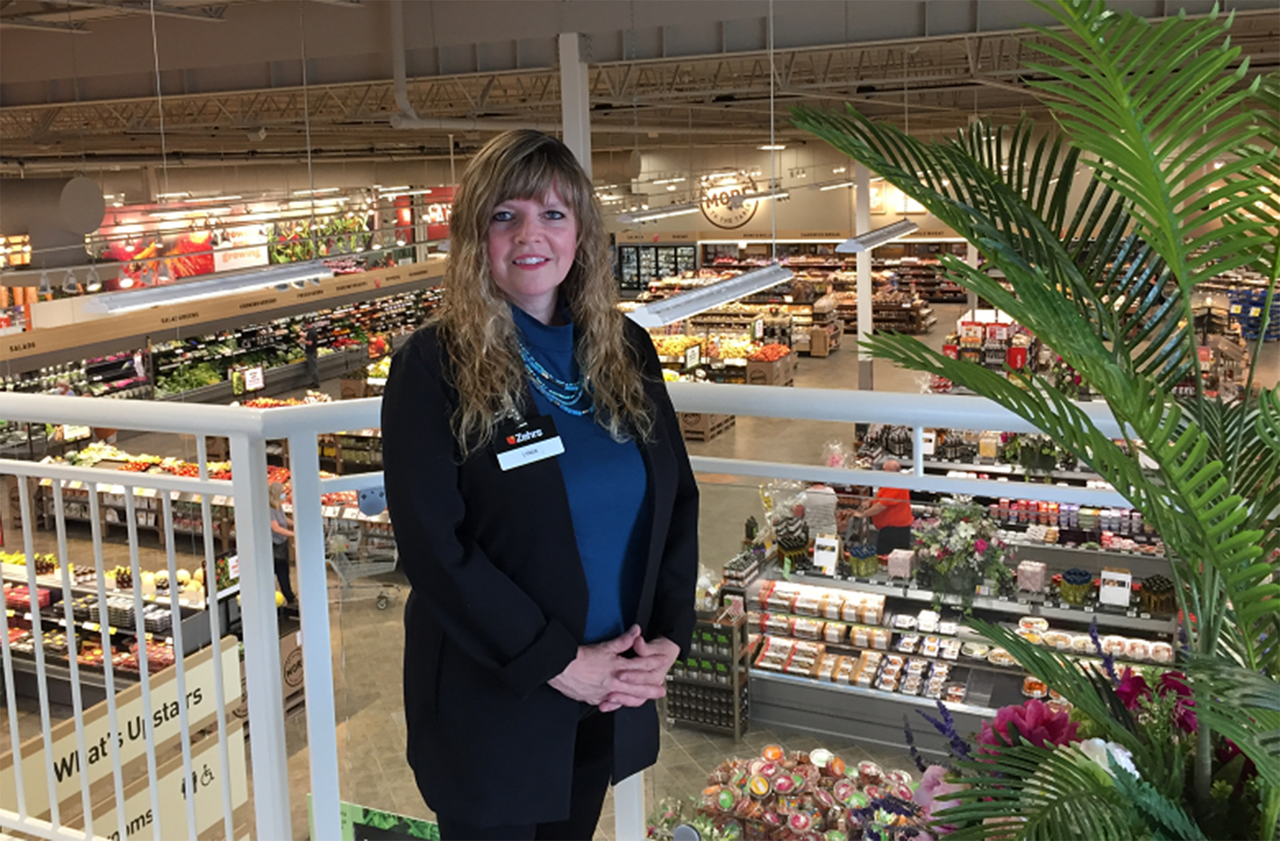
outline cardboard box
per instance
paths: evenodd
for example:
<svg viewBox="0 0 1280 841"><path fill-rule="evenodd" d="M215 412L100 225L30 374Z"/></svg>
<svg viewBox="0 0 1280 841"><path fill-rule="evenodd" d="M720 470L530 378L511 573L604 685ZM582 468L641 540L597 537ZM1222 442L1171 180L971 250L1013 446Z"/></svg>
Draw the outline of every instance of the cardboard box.
<svg viewBox="0 0 1280 841"><path fill-rule="evenodd" d="M817 357L825 357L838 347L838 340L834 340L827 327L812 327L809 331L809 343L808 350L811 355Z"/></svg>
<svg viewBox="0 0 1280 841"><path fill-rule="evenodd" d="M305 685L302 655L301 632L295 631L284 634L280 640L280 653L282 692L285 712L293 710L305 701ZM239 705L231 712L235 717L243 719L248 717L247 696L247 678L242 664L241 669L242 695Z"/></svg>
<svg viewBox="0 0 1280 841"><path fill-rule="evenodd" d="M356 379L342 378L340 381L340 399L344 400L351 399L360 399L366 397L366 380L362 379Z"/></svg>
<svg viewBox="0 0 1280 841"><path fill-rule="evenodd" d="M789 385L794 381L795 356L794 352L773 362L759 362L751 360L747 360L747 384L756 385Z"/></svg>

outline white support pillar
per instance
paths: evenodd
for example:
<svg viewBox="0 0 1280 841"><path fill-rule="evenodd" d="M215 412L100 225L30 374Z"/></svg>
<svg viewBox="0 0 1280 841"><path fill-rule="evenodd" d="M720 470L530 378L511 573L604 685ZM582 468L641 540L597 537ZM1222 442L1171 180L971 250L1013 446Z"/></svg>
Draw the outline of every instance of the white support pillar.
<svg viewBox="0 0 1280 841"><path fill-rule="evenodd" d="M871 250L864 250L856 254L857 337L859 344L858 358L859 362L859 375L858 386L860 390L873 390L873 364L871 356L862 350L861 342L873 333L873 287L871 273ZM855 236L871 231L870 214L870 172L864 164L856 163L855 168L855 188L856 196L855 219Z"/></svg>
<svg viewBox="0 0 1280 841"><path fill-rule="evenodd" d="M241 434L230 436L237 544L241 573L241 599L248 712L252 727L253 793L256 817L256 837L263 839L292 838L287 750L285 740L284 712L271 533L266 452L264 439Z"/></svg>
<svg viewBox="0 0 1280 841"><path fill-rule="evenodd" d="M580 34L575 32L562 32L559 36L559 48L563 141L575 154L589 178L591 177L591 151L589 81L587 64L581 59Z"/></svg>

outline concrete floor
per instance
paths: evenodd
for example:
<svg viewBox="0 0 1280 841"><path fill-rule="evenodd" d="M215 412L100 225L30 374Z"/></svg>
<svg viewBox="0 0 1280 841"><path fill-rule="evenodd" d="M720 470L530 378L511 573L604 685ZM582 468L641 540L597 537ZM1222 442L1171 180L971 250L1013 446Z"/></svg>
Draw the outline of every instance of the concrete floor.
<svg viewBox="0 0 1280 841"><path fill-rule="evenodd" d="M400 610L406 585L402 576L392 574L377 582L361 582L345 593L330 574L330 609L342 798L348 801L417 817L431 817L417 790L404 758L405 726L400 694L402 631ZM648 805L665 796L686 797L700 792L710 771L726 757L752 755L772 741L793 749L810 749L819 745L810 735L751 729L740 742L684 726L664 724L659 763L644 774ZM820 463L823 444L829 440L852 441L852 431L847 424L802 423L739 417L734 428L711 442L689 445L691 454ZM724 476L702 477L701 546L703 563L717 578L720 566L737 551L745 517L761 513L757 484ZM310 788L305 715L298 712L287 717L294 838L307 838L306 795ZM828 358L800 357L795 385L822 388L857 388L858 368L851 341ZM148 435L124 437L119 445L126 450L194 458L194 444L171 436ZM911 767L906 753L871 752L852 744L826 744L849 762L871 758L886 767ZM919 392L919 376L876 362L876 390ZM1267 345L1260 367L1260 383L1273 386L1280 377L1280 344ZM925 342L936 348L962 308L957 305L935 305L940 322ZM142 568L161 569L165 556L146 534L140 556ZM21 738L39 733L40 721L34 703L22 703ZM107 545L108 565L128 561L122 537L112 537ZM596 838L613 839L613 804L610 796ZM71 532L73 563L87 550L87 529ZM372 597L385 585L395 596L391 609L377 611ZM37 534L37 550L53 550L52 535ZM70 708L54 709L55 717L69 717ZM0 750L7 748L8 732L0 732ZM337 397L337 381L324 384ZM180 548L184 553L203 550L194 545Z"/></svg>

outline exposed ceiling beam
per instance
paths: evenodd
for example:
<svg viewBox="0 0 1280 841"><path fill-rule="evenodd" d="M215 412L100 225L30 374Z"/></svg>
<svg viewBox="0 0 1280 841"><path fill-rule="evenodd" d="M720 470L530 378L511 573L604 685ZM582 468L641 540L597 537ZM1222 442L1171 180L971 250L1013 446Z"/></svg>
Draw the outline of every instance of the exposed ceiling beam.
<svg viewBox="0 0 1280 841"><path fill-rule="evenodd" d="M194 10L161 3L152 4L141 0L66 0L58 4L73 7L107 9L129 14L137 14L162 16L209 22L224 22L225 5L207 5Z"/></svg>
<svg viewBox="0 0 1280 841"><path fill-rule="evenodd" d="M14 16L10 17L0 17L0 27L46 31L56 31L77 34L89 34L90 30L86 29L84 21L66 22L53 22L33 19L25 16Z"/></svg>

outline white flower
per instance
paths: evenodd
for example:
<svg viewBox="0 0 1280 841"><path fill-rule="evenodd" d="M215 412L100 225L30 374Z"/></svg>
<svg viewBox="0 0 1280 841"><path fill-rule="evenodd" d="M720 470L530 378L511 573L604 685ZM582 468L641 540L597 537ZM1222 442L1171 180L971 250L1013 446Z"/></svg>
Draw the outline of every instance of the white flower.
<svg viewBox="0 0 1280 841"><path fill-rule="evenodd" d="M1100 738L1093 738L1079 743L1075 747L1088 758L1098 765L1110 776L1115 777L1108 756L1136 778L1140 775L1132 762L1132 755L1129 750L1113 742L1107 742Z"/></svg>

